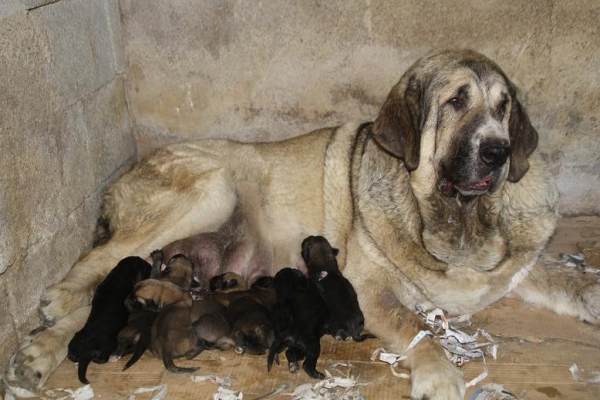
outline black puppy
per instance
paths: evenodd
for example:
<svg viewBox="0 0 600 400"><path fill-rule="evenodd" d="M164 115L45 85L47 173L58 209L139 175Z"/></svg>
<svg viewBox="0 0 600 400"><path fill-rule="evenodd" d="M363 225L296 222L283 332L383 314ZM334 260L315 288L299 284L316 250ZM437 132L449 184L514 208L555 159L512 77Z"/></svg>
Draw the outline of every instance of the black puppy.
<svg viewBox="0 0 600 400"><path fill-rule="evenodd" d="M88 365L92 361L99 364L106 363L118 345L117 338L120 331L127 323L129 312L124 304L125 300L131 293L136 283L149 277L152 269L151 265L139 257L127 257L119 262L96 288L92 301L92 308L87 321L83 328L75 334L68 346L68 358L74 362L79 362L78 375L80 382L87 384L86 373Z"/></svg>
<svg viewBox="0 0 600 400"><path fill-rule="evenodd" d="M298 362L305 358L302 368L311 377L317 379L323 379L324 375L315 369L320 352L320 340L327 330L326 324L329 318L329 311L322 298L311 286L306 278L298 269L284 268L275 275L273 282L278 301L272 311L275 334L275 339L270 347L268 357L268 370L270 371L276 356L287 347L286 355L291 373L298 370Z"/></svg>
<svg viewBox="0 0 600 400"><path fill-rule="evenodd" d="M336 257L338 253L338 249L332 247L325 237L319 236L310 236L303 240L301 253L307 268L309 278L316 288L328 307L330 314L328 322L328 333L339 340L352 339L359 342L369 338L376 338L371 334L362 334L364 323L364 316L359 306L357 295L352 285L340 272Z"/></svg>

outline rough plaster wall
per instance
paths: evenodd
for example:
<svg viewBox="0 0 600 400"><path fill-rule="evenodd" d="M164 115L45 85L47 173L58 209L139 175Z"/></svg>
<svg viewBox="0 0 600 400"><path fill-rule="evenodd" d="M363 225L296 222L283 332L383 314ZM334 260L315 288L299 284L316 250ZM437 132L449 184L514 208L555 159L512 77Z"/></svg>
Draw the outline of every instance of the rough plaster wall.
<svg viewBox="0 0 600 400"><path fill-rule="evenodd" d="M33 0L29 1L6 1L0 5L0 170L0 310L0 365L4 365L23 333L39 324L36 310L43 288L60 281L75 261L90 247L104 187L136 161L136 146L126 105L123 73L124 65L117 0Z"/></svg>
<svg viewBox="0 0 600 400"><path fill-rule="evenodd" d="M562 197L560 210L565 214L600 214L600 148L599 144L600 68L600 2L593 0L424 1L360 0L297 1L277 0L263 1L121 0L121 7L128 74L127 89L138 142L144 155L163 143L184 138L224 137L242 140L274 140L297 135L317 127L332 125L351 119L373 119L391 87L414 61L432 51L452 47L471 48L486 54L500 65L520 89L522 99L541 137L540 145L549 155Z"/></svg>

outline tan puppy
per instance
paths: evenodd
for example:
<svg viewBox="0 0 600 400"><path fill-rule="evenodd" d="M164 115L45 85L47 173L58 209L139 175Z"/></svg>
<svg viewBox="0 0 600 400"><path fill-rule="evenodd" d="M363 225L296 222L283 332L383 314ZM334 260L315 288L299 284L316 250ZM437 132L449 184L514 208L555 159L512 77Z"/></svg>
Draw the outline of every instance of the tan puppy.
<svg viewBox="0 0 600 400"><path fill-rule="evenodd" d="M41 312L52 327L40 332L20 348L4 376L9 386L40 387L60 362L69 339L86 319L74 311L89 303L93 288L108 272L108 267L129 254L145 255L176 240L218 229L231 215L236 204L242 204L255 247L263 249L272 276L282 265L305 269L299 251L303 237L322 234L340 251L337 257L340 268L355 288L365 317L365 328L384 341L389 351L403 352L422 326L419 318L412 313L416 303L440 307L451 313L475 313L512 292L533 303L598 324L600 320L600 285L586 280L577 271L565 270L541 254L556 224L557 192L547 167L536 148L538 136L517 97L517 91L499 67L484 56L470 51L448 51L421 59L410 68L391 91L374 123L350 124L321 130L283 142L254 144L212 140L173 144L136 166L107 191L103 215L110 223L111 239L83 257L62 282L48 289L42 298ZM446 358L439 344L427 339L410 352L406 364L411 370L412 398L457 399L464 397L465 388L461 374Z"/></svg>

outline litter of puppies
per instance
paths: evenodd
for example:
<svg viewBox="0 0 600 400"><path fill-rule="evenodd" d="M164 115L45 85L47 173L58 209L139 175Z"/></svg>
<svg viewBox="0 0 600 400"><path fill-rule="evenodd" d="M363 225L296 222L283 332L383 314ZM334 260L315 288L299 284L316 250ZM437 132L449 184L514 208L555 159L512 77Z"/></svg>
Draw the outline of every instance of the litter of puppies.
<svg viewBox="0 0 600 400"><path fill-rule="evenodd" d="M78 374L81 383L87 383L86 370L89 362L103 363L109 360L115 361L129 354L133 354L123 369L131 368L147 349L163 362L166 369L174 373L193 373L201 366L185 367L176 366L174 359L184 357L190 360L203 351L215 349L260 355L268 352L267 369L271 369L274 362L279 364L279 354L285 350L289 370L293 373L298 371L300 361L305 372L312 378L324 379L326 375L316 370L322 336L329 334L337 339L361 341L375 336L363 333L364 317L358 305L356 293L349 282L340 273L336 259L337 252L324 237L310 236L302 243L301 253L307 267L308 275L297 269L283 268L274 277L266 276L255 277L253 282L247 282L245 277L233 271L210 277L203 277L200 284L196 265L186 255L175 254L166 259L162 250L155 251L147 258L148 262L138 257L129 257L121 260L108 276L97 286L87 324L75 336L69 345L69 359L79 363ZM238 393L225 391L227 385L219 381L220 391L217 398L237 398Z"/></svg>

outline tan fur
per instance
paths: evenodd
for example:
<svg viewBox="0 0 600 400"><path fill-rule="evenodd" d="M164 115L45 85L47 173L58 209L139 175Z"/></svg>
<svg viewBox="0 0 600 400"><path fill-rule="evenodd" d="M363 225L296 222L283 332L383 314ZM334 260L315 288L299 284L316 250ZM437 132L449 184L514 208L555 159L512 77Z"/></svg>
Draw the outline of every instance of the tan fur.
<svg viewBox="0 0 600 400"><path fill-rule="evenodd" d="M146 279L135 285L132 298L135 302L143 307L152 304L156 306L158 310L175 303L180 302L189 306L192 304L192 296L186 291L176 284L170 281L153 279Z"/></svg>
<svg viewBox="0 0 600 400"><path fill-rule="evenodd" d="M57 321L56 327L41 332L20 350L12 369L36 368L42 377L33 384L40 387L57 364L56 357L66 347L65 337L76 332L64 328L76 309L90 301L93 288L119 259L132 254L143 256L178 239L217 228L231 213L239 199L249 217L258 243L271 252L274 273L283 266L305 268L300 257L300 243L308 235L323 235L341 252L337 259L356 289L366 320L366 328L384 341L388 351L403 352L423 324L413 312L416 303L442 308L451 313L473 313L486 307L512 291L541 306L598 323L600 315L600 286L582 279L575 271L565 271L540 256L556 224L557 193L545 163L536 151L537 135L517 98L516 89L494 63L475 52L448 52L418 60L392 89L375 122L361 127L354 123L318 131L290 140L265 144L245 144L227 141L198 141L171 145L135 167L107 191L104 215L110 220L112 237L108 243L91 251L75 265L64 281L45 291L41 309L49 325ZM449 363L439 345L429 338L408 353L413 399L460 399L466 390L459 370ZM489 140L510 145L510 159L489 176L480 165L478 149ZM449 105L461 89L469 91L468 102L459 109ZM473 149L456 158L459 143ZM26 386L28 379L14 379L8 384ZM490 183L489 190L479 191L473 184ZM38 356L35 363L27 362L29 354ZM46 340L56 334L61 340Z"/></svg>

